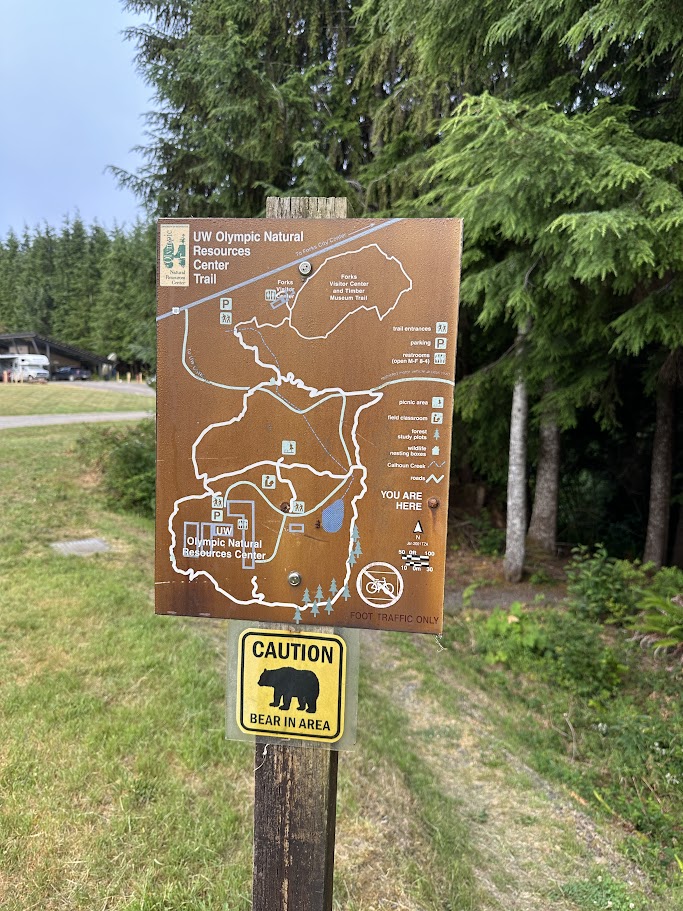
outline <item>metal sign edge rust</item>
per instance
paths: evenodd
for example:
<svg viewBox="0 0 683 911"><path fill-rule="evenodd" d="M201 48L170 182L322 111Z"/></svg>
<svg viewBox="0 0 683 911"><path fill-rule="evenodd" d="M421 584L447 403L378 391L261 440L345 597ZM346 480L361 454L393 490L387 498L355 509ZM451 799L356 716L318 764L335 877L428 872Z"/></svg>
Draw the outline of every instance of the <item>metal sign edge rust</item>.
<svg viewBox="0 0 683 911"><path fill-rule="evenodd" d="M161 219L158 226L157 508L155 608L157 613L270 622L436 633L442 632L451 438L462 233L460 219Z"/></svg>

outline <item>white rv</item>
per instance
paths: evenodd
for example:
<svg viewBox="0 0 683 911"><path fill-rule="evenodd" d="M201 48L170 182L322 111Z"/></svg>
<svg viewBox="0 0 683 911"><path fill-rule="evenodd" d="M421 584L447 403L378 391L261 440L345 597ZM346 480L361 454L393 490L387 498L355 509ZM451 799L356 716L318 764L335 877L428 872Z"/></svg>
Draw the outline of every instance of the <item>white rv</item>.
<svg viewBox="0 0 683 911"><path fill-rule="evenodd" d="M7 371L11 382L46 382L50 379L49 360L46 355L32 354L11 354L9 355L0 355L0 373Z"/></svg>

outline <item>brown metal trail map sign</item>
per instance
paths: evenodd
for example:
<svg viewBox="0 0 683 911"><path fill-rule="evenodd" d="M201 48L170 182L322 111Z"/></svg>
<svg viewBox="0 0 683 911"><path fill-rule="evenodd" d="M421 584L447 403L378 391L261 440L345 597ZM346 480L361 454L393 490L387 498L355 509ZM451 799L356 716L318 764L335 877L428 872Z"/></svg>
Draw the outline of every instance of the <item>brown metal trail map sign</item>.
<svg viewBox="0 0 683 911"><path fill-rule="evenodd" d="M450 219L297 220L169 219L158 223L158 459L156 581L156 613L440 633L442 628L445 550L462 222Z"/></svg>

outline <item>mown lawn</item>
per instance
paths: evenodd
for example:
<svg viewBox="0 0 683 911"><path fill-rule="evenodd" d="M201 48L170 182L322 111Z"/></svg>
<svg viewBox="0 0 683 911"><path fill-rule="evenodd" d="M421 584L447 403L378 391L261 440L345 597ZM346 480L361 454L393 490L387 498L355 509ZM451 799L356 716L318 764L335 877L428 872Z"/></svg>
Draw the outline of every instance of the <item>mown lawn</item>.
<svg viewBox="0 0 683 911"><path fill-rule="evenodd" d="M83 487L73 450L78 428L5 431L0 436L0 486L4 519L0 533L0 580L2 587L0 654L0 904L5 910L123 908L131 910L250 907L250 788L252 756L248 746L224 741L223 688L211 642L176 622L167 622L152 615L152 543L151 522L103 511L97 496ZM100 535L113 546L113 552L88 558L60 557L49 549L50 541Z"/></svg>
<svg viewBox="0 0 683 911"><path fill-rule="evenodd" d="M0 415L66 414L117 411L154 411L154 397L130 393L109 391L91 387L88 383L22 384L0 384Z"/></svg>
<svg viewBox="0 0 683 911"><path fill-rule="evenodd" d="M79 911L239 911L251 907L253 747L224 740L225 673L222 664L226 625L157 617L153 614L153 523L109 510L79 456L81 428L69 426L0 432L0 491L4 520L0 526L0 902L3 911ZM400 710L365 687L360 709L361 742L357 751L342 757L339 787L335 907L345 911L481 909L465 819L424 768L419 753L405 742ZM57 556L49 546L52 541L95 536L105 538L113 550L86 558Z"/></svg>
<svg viewBox="0 0 683 911"><path fill-rule="evenodd" d="M109 508L90 469L81 463L83 428L71 426L0 431L0 586L0 906L5 911L72 911L242 911L251 907L253 748L225 740L225 623L156 617L153 613L153 523ZM340 757L334 911L594 911L673 911L683 908L679 875L677 770L681 723L675 675L650 666L644 678L636 662L625 698L583 700L530 671L490 664L475 645L486 614L471 612L450 620L440 644L433 637L378 633L363 636L357 750ZM113 550L87 558L57 556L48 545L56 540L102 536ZM641 796L641 817L629 816L633 793Z"/></svg>

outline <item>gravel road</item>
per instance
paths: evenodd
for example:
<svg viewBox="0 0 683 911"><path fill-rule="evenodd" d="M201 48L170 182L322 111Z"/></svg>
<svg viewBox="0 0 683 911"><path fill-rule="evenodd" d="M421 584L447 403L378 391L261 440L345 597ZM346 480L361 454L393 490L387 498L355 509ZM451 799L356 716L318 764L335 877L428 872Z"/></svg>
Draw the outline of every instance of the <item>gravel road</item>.
<svg viewBox="0 0 683 911"><path fill-rule="evenodd" d="M57 414L18 416L0 416L0 430L24 427L32 427L84 423L94 423L98 422L107 423L118 421L133 421L153 416L154 412L149 410L147 411L105 412L70 414Z"/></svg>

